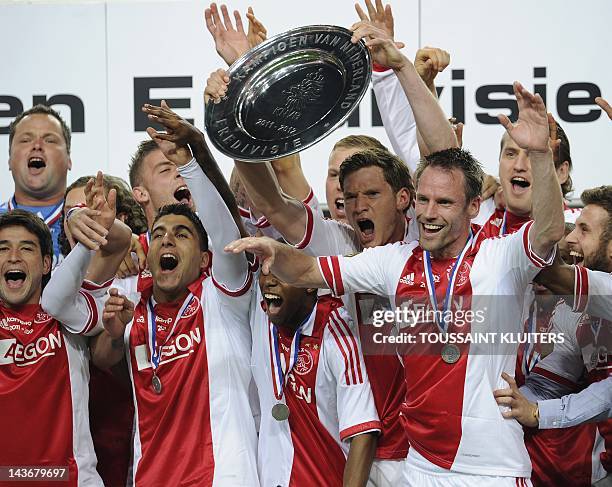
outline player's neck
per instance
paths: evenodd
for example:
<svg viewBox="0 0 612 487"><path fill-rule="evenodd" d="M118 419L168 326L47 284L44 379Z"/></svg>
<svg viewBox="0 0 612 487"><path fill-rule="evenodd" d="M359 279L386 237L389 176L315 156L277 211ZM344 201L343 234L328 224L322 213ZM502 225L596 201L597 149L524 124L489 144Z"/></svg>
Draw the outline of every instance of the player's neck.
<svg viewBox="0 0 612 487"><path fill-rule="evenodd" d="M402 212L401 216L401 220L398 216L393 232L388 241L384 243L386 244L394 243L403 241L406 233L406 227L407 223L405 215Z"/></svg>
<svg viewBox="0 0 612 487"><path fill-rule="evenodd" d="M180 302L186 298L189 293L189 289L186 288L175 291L167 291L161 290L154 282L153 289L153 296L156 303L171 303Z"/></svg>
<svg viewBox="0 0 612 487"><path fill-rule="evenodd" d="M304 299L303 303L296 311L286 323L283 323L283 325L289 332L295 333L298 328L303 324L313 311L314 306L316 306L317 298L316 299L316 292L313 297L308 296Z"/></svg>
<svg viewBox="0 0 612 487"><path fill-rule="evenodd" d="M31 295L25 302L17 304L13 304L9 303L0 296L0 301L5 308L15 311L22 310L27 307L31 307L34 305L38 306L40 302L42 291L39 289Z"/></svg>
<svg viewBox="0 0 612 487"><path fill-rule="evenodd" d="M63 200L65 189L61 189L49 195L34 195L15 187L15 191L14 195L16 204L33 207L41 207L59 204Z"/></svg>
<svg viewBox="0 0 612 487"><path fill-rule="evenodd" d="M432 257L439 260L455 258L460 255L465 246L470 234L470 227L468 226L455 240L444 247L431 252Z"/></svg>
<svg viewBox="0 0 612 487"><path fill-rule="evenodd" d="M514 208L510 206L509 206L505 209L512 215L517 218L526 219L527 219L531 217L531 211L526 211L518 208Z"/></svg>

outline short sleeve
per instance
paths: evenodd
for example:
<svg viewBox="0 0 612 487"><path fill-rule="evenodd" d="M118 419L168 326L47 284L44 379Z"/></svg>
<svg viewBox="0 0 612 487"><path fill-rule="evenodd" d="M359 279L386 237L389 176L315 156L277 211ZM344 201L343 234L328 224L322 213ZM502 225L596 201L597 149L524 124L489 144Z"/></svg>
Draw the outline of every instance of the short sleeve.
<svg viewBox="0 0 612 487"><path fill-rule="evenodd" d="M346 293L359 292L366 292L383 296L390 296L395 294L401 273L417 242L406 244L397 243L366 249L357 255L318 257L318 263L320 271L328 286L336 296L341 296Z"/></svg>
<svg viewBox="0 0 612 487"><path fill-rule="evenodd" d="M612 275L604 272L594 271L581 266L575 266L574 303L573 310L579 312L586 312L595 317L608 320L612 320Z"/></svg>
<svg viewBox="0 0 612 487"><path fill-rule="evenodd" d="M336 381L337 387L337 412L339 421L340 440L344 441L356 435L368 432L381 431L381 426L375 405L358 338L351 331L351 323L348 314L342 307L331 313L329 321L324 333L323 340L327 365Z"/></svg>

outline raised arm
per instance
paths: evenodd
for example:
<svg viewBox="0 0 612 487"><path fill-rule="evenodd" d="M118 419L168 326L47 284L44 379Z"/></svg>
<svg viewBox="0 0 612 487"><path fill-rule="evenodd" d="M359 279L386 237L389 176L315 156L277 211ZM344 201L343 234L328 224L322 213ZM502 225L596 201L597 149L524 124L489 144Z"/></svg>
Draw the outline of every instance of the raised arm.
<svg viewBox="0 0 612 487"><path fill-rule="evenodd" d="M101 304L100 300L104 295L122 260L130 245L131 231L127 226L115 218L115 189L109 191L108 198L104 196L102 173L98 173L96 181L91 180L85 188L88 208L78 209L68 216L67 222L73 236L78 243L54 273L43 293L41 305L45 311L56 318L73 333L91 335L99 332Z"/></svg>
<svg viewBox="0 0 612 487"><path fill-rule="evenodd" d="M519 106L519 116L517 122L513 124L506 115L498 115L499 119L509 135L520 148L528 151L533 176L532 205L532 214L534 222L529 235L529 242L534 252L544 260L551 254L555 245L564 235L563 200L554 165L553 156L549 141L549 129L548 118L545 105L539 94L534 95L530 93L519 83L514 82L514 92Z"/></svg>
<svg viewBox="0 0 612 487"><path fill-rule="evenodd" d="M265 216L274 228L282 234L286 240L294 244L300 242L304 237L308 217L298 195L285 192L270 163L249 163L235 160L235 165L249 197L259 213ZM281 180L285 181L288 191L303 192L308 185L299 166L300 177L296 174L295 159L284 158L274 164L279 165ZM205 100L219 100L224 94L230 81L225 71L218 70L210 74L205 91ZM292 174L288 172L288 164L293 165ZM290 185L287 179L292 179Z"/></svg>
<svg viewBox="0 0 612 487"><path fill-rule="evenodd" d="M329 288L319 269L316 258L311 257L296 249L267 237L248 237L233 242L225 247L225 252L239 254L245 252L250 252L257 256L262 266L262 272L266 275L271 272L281 280L296 287L309 288Z"/></svg>
<svg viewBox="0 0 612 487"><path fill-rule="evenodd" d="M177 165L179 172L185 179L193 197L199 217L208 232L214 257L213 266L213 276L216 282L230 292L243 288L249 277L248 264L245 255L229 255L222 252L226 244L241 236L239 228L236 224L237 206L228 185L210 152L206 149L206 156L199 162L192 158L187 141L194 137L188 135L194 131L193 127L177 115L164 103L161 107L145 107L151 119L161 123L167 128L167 133L158 132L151 128L146 129L150 136L157 142L160 149L169 160ZM196 136L200 144L206 144ZM222 198L222 193L226 194L226 199Z"/></svg>
<svg viewBox="0 0 612 487"><path fill-rule="evenodd" d="M356 43L363 37L370 50L373 61L378 65L393 69L405 93L413 112L419 132L427 148L432 152L459 146L454 132L439 104L419 75L411 61L399 51L398 46L385 30L375 27L372 22L363 20L350 27L353 32L352 42Z"/></svg>

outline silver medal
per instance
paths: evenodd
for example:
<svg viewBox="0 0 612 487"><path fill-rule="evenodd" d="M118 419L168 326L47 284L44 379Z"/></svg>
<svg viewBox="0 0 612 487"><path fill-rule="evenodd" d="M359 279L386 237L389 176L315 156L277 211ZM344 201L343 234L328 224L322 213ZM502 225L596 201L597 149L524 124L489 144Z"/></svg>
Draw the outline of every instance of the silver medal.
<svg viewBox="0 0 612 487"><path fill-rule="evenodd" d="M287 420L290 414L290 411L287 405L283 403L278 403L273 406L272 411L272 417L278 421L283 421Z"/></svg>
<svg viewBox="0 0 612 487"><path fill-rule="evenodd" d="M443 361L448 364L452 364L456 363L459 359L461 354L459 347L453 344L446 344L442 349L441 354Z"/></svg>
<svg viewBox="0 0 612 487"><path fill-rule="evenodd" d="M158 376L154 374L152 378L152 385L153 389L156 394L161 394L162 389L162 385L161 381Z"/></svg>

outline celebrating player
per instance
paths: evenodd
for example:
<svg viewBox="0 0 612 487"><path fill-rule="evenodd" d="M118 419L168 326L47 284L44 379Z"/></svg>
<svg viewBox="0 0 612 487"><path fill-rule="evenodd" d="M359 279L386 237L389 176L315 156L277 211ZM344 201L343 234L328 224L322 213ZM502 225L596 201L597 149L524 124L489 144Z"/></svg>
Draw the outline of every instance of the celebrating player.
<svg viewBox="0 0 612 487"><path fill-rule="evenodd" d="M550 150L545 107L540 97L531 94L515 82L515 92L520 109L519 121L512 125L506 117L500 117L510 135L521 147L530 151L535 175L534 220L512 235L497 239L487 239L470 227L470 220L478 213L482 174L479 164L466 153L455 148L429 155L418 167L416 208L420 234L419 243L397 244L374 248L352 257L323 257L316 260L270 240L246 239L228 245L227 251L241 252L247 249L261 255L264 272L270 270L283 280L298 286L328 287L338 294L363 291L394 297L396 303L419 296L429 297L433 309L449 311L455 297L464 296L463 303L478 300L478 296L512 296L507 305L490 307L484 326L488 329L519 330L520 326L513 317L521 312L524 289L542 267L550 264L554 255L554 245L564 234L562 199ZM402 411L405 430L411 445L403 473L405 485L456 485L459 481L472 485L516 485L517 479L530 477L531 467L519 425L505 422L490 392L498 382L494 371L514 371L516 348L507 355L468 355L470 345L460 346L444 346L438 355L403 355L407 392ZM426 325L447 335L456 325L441 320Z"/></svg>

